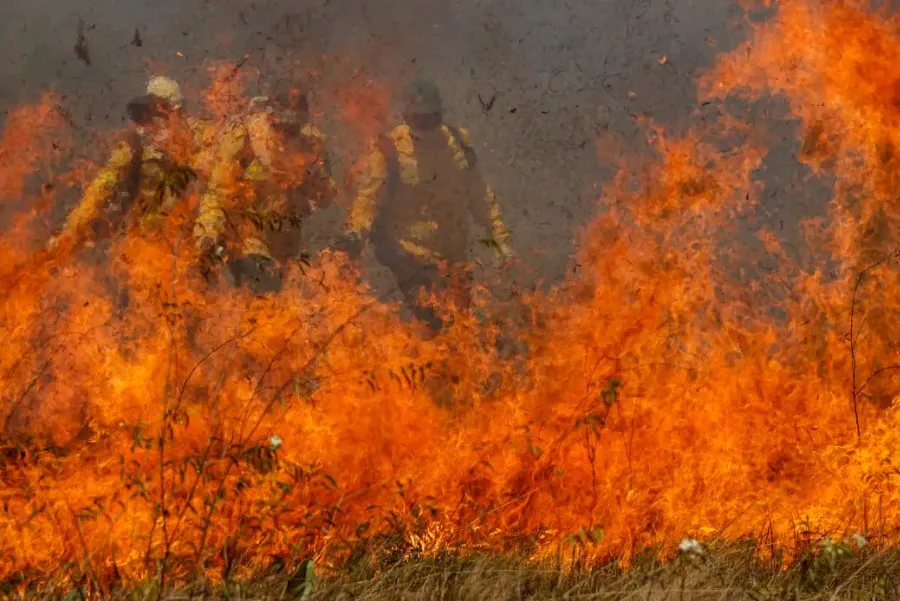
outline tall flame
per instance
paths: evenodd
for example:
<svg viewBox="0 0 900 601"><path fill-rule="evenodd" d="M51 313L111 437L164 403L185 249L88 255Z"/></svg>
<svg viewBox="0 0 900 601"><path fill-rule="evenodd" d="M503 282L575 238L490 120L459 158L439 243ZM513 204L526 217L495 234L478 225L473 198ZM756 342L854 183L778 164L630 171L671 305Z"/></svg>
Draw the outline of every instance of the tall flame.
<svg viewBox="0 0 900 601"><path fill-rule="evenodd" d="M768 153L757 128L727 117L676 140L649 125L655 158L625 163L602 197L600 215L583 231L577 273L549 291L518 296L520 323L502 322L511 310L482 286L474 314L460 314L446 335L427 341L357 280L343 256L324 251L310 266L294 267L284 293L266 298L198 286L184 232L191 210L175 215L159 236L116 239L103 266L22 251L30 220L20 219L0 248L4 266L0 366L6 461L0 467L0 579L45 578L82 575L100 590L119 579L146 579L162 566L177 579L199 570L216 579L257 570L273 557L312 557L327 566L363 551L382 557L447 550L519 550L541 559L577 549L579 560L628 559L649 546L671 551L682 537L750 537L781 545L854 529L896 544L900 502L895 455L900 447L900 416L895 405L897 276L893 261L900 70L891 58L900 48L896 21L853 2L782 2L775 19L757 27L747 45L723 56L700 84L708 100L781 94L805 129L804 160L835 182L829 220L817 229L831 242L816 252L839 262L839 271L791 262L774 232L763 231L762 247L780 259L780 268L751 280L737 273L732 223L754 209L760 186L754 175ZM23 178L51 154L30 124L52 113L45 102L10 115L4 132L0 176L4 198L25 198ZM232 107L218 96L217 87L206 97L212 107ZM879 224L889 232L875 241L865 233ZM346 105L342 118L357 119L356 104ZM372 115L355 126L370 135Z"/></svg>

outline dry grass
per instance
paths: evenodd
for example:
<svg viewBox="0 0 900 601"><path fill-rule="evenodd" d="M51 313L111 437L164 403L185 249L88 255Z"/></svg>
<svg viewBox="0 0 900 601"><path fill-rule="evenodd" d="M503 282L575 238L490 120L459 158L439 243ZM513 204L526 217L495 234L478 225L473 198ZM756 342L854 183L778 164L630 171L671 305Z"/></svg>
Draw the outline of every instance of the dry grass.
<svg viewBox="0 0 900 601"><path fill-rule="evenodd" d="M900 600L900 550L877 552L864 550L836 557L832 564L822 552L808 553L787 570L776 570L755 559L752 546L731 544L702 555L682 555L664 564L649 556L639 559L626 571L612 563L602 567L565 573L550 565L539 566L511 558L479 557L408 560L388 568L377 569L365 560L339 574L311 582L303 569L264 574L250 581L214 586L199 584L162 595L153 583L113 593L113 601L201 600L208 599L244 600L345 601L357 600L400 601L423 600L446 601L505 601L565 599L632 600L636 601L693 600L813 601L818 600ZM29 594L18 598L39 601L50 598L80 601L84 598L80 591L56 591Z"/></svg>

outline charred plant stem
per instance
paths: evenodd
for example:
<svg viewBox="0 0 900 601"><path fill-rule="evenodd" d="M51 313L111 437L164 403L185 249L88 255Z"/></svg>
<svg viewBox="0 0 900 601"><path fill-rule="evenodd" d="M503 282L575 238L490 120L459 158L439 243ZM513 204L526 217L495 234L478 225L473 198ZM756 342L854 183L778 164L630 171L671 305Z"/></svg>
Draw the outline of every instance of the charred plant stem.
<svg viewBox="0 0 900 601"><path fill-rule="evenodd" d="M859 394L861 394L868 384L874 379L878 376L886 372L898 369L900 369L900 364L895 364L893 365L887 366L876 370L867 378L859 388L857 392Z"/></svg>
<svg viewBox="0 0 900 601"><path fill-rule="evenodd" d="M168 570L168 564L171 554L171 540L168 522L168 517L165 475L165 465L166 438L169 433L169 421L174 411L168 406L173 382L173 377L177 378L177 352L175 330L174 326L175 320L169 318L168 312L165 312L169 335L169 347L167 360L165 384L163 396L161 429L159 437L159 480L160 484L159 499L159 516L163 537L163 557L159 567L159 586L157 600L162 601L166 591L166 578ZM174 245L172 256L170 297L172 301L172 306L177 307L177 271L178 249L181 240L179 236ZM180 396L175 405L180 405ZM174 438L174 432L170 435Z"/></svg>
<svg viewBox="0 0 900 601"><path fill-rule="evenodd" d="M336 337L349 325L357 318L374 305L374 302L370 302L361 308L343 323L336 328L319 346L317 350L307 362L300 368L299 373L305 373L321 356ZM288 378L286 382L275 392L259 417L253 427L244 440L252 439L263 420L265 416L269 414L281 395L293 382L293 378Z"/></svg>
<svg viewBox="0 0 900 601"><path fill-rule="evenodd" d="M165 594L167 569L171 549L167 518L168 518L165 476L165 461L166 439L168 434L169 420L172 413L169 407L169 394L171 387L171 373L175 350L175 337L170 325L170 344L167 365L166 384L164 390L161 427L158 442L159 480L160 484L158 512L163 536L163 557L159 567L159 580L158 601L161 601Z"/></svg>
<svg viewBox="0 0 900 601"><path fill-rule="evenodd" d="M230 461L221 478L215 498L211 501L203 519L200 539L195 556L195 569L199 571L202 567L204 552L211 524L212 514L225 489L227 479L237 461ZM321 355L335 338L349 325L378 301L374 301L364 305L331 333L319 346L317 350L301 369L302 372L309 368ZM289 378L286 383L275 392L246 438L242 437L240 441L252 439L265 417L271 410L282 392L288 387L293 380ZM269 371L282 350L281 348L271 362L265 373ZM262 385L262 377L254 392L253 397L257 394Z"/></svg>
<svg viewBox="0 0 900 601"><path fill-rule="evenodd" d="M17 399L12 405L11 409L7 413L6 417L4 421L3 433L8 434L10 425L18 410L25 398L34 388L36 386L40 379L46 372L51 363L50 361L46 361L41 367L37 373L26 386Z"/></svg>
<svg viewBox="0 0 900 601"><path fill-rule="evenodd" d="M858 275L853 292L850 313L850 329L849 336L851 367L851 396L858 442L861 441L861 433L858 406L857 373L854 324L856 301L857 292L865 274L865 270Z"/></svg>
<svg viewBox="0 0 900 601"><path fill-rule="evenodd" d="M244 427L252 411L252 405L254 401L259 395L265 381L277 361L287 349L291 340L303 326L299 325L286 336L284 343L272 356L259 378L250 397L247 402L247 408L241 420L240 427L238 430L237 445L243 444L243 441L250 439L255 431L255 426L247 437L243 436ZM265 407L260 417L260 422L264 417L270 408L274 403L274 401Z"/></svg>
<svg viewBox="0 0 900 601"><path fill-rule="evenodd" d="M172 532L173 537L177 536L181 526L183 519L189 509L194 497L210 454L212 443L210 442L205 448L198 464L196 468L197 474L185 500L184 506L179 510L176 522ZM189 372L184 381L181 387L176 405L176 411L181 407L186 389L188 383L197 369L221 349L250 335L256 328L252 328L246 332L237 334L209 351L194 366Z"/></svg>
<svg viewBox="0 0 900 601"><path fill-rule="evenodd" d="M865 382L862 387L857 387L857 365L855 319L855 311L859 289L866 275L892 258L900 256L900 250L895 250L862 270L858 274L851 299L849 340L851 365L851 397L854 414L858 443L861 442L861 429L858 403L861 392L872 379L881 373L899 366L892 366L876 370Z"/></svg>
<svg viewBox="0 0 900 601"><path fill-rule="evenodd" d="M98 577L93 567L88 548L81 528L79 519L72 509L67 503L79 541L84 556L85 568L91 581L102 599L106 598L106 594Z"/></svg>
<svg viewBox="0 0 900 601"><path fill-rule="evenodd" d="M253 327L243 333L239 333L218 345L214 347L209 351L199 360L195 364L188 373L181 385L175 408L179 408L183 400L186 390L188 384L198 369L215 354L219 351L233 343L245 338L254 332L256 328Z"/></svg>

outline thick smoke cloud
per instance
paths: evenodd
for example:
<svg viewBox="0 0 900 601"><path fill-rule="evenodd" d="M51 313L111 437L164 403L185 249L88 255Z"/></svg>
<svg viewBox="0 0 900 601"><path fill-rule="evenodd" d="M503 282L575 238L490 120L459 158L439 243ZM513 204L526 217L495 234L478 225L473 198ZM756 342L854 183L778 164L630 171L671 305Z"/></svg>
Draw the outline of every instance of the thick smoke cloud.
<svg viewBox="0 0 900 601"><path fill-rule="evenodd" d="M485 169L501 195L510 224L535 277L557 279L566 269L573 233L592 216L601 183L614 171L598 154L597 143L617 134L624 152L639 151L642 138L632 116L641 113L677 129L696 106L694 75L711 64L715 53L732 48L744 35L734 24L742 12L735 4L713 0L277 0L82 0L76 3L34 0L1 3L0 22L7 52L0 65L0 103L5 111L51 87L60 93L73 122L87 139L96 132L122 123L126 100L139 90L152 65L160 64L191 87L204 85L203 59L239 59L246 54L264 76L282 76L296 59L314 65L323 55L352 57L369 76L393 85L420 69L442 83L451 119L469 126L479 146ZM327 110L331 99L311 91L319 110ZM84 41L75 52L80 32ZM484 105L494 98L489 112Z"/></svg>

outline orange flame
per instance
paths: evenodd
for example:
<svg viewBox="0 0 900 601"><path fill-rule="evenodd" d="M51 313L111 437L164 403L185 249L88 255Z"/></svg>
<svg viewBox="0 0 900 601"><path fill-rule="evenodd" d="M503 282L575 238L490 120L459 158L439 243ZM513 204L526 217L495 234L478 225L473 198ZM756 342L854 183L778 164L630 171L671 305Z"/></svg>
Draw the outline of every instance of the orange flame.
<svg viewBox="0 0 900 601"><path fill-rule="evenodd" d="M682 537L752 537L779 545L857 530L882 543L896 543L900 501L894 456L900 445L895 375L896 274L889 259L869 270L859 232L873 223L895 224L896 67L897 23L852 2L821 4L787 2L773 21L759 27L747 46L723 57L702 83L710 100L738 92L754 99L771 91L782 94L813 137L806 160L836 180L829 220L807 228L827 232L843 272L834 278L822 264L807 270L783 257L782 267L751 282L735 275L732 223L755 207L759 184L753 177L768 151L753 128L728 118L677 140L653 130L656 161L625 164L603 196L601 214L585 229L576 274L548 292L519 296L521 324L498 321L511 310L482 287L477 312L461 314L446 334L426 342L356 279L343 257L325 251L308 266L292 268L284 293L268 298L199 287L182 233L192 211L176 213L160 237L129 236L114 243L106 267L37 261L24 278L3 277L1 367L5 457L0 473L4 536L0 544L0 579L27 572L37 579L85 576L100 590L119 579L146 579L162 564L176 580L199 569L214 579L261 569L272 556L309 556L328 566L360 551L380 557L451 550L525 550L538 559L578 550L580 560L595 562L657 546L670 553ZM358 95L342 112L367 137L384 123L353 108L374 104ZM23 123L41 109L27 109L8 121L5 140L28 149ZM37 168L32 156L0 179L11 198L21 194L22 175ZM785 253L774 232L764 230L761 246L774 256ZM0 257L22 255L3 243ZM127 307L115 295L127 288ZM509 338L521 351L504 351Z"/></svg>

